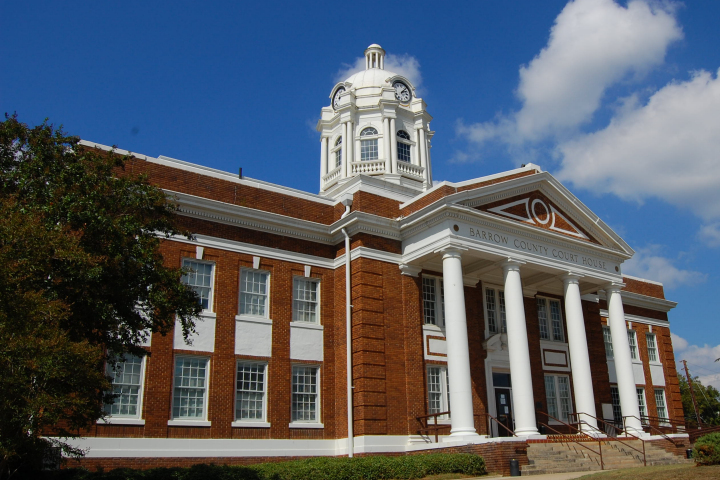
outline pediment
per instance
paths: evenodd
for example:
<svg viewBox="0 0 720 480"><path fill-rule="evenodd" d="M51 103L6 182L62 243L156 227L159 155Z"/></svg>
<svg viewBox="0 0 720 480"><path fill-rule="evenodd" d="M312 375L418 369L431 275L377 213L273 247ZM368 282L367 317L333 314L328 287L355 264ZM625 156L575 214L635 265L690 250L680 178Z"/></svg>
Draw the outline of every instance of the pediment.
<svg viewBox="0 0 720 480"><path fill-rule="evenodd" d="M537 174L465 191L457 195L457 203L475 209L493 217L520 224L533 229L559 235L574 240L609 248L629 256L635 253L629 245L553 176L546 171Z"/></svg>
<svg viewBox="0 0 720 480"><path fill-rule="evenodd" d="M527 224L535 227L597 244L602 244L577 222L573 220L572 215L566 212L559 206L540 191L536 190L475 207L480 210L502 217Z"/></svg>

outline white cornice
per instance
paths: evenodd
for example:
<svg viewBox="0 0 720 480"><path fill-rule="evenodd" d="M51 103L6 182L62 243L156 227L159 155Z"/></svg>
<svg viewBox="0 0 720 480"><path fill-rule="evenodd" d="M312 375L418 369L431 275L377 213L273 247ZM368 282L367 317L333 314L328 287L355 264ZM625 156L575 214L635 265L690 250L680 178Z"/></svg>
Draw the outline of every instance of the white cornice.
<svg viewBox="0 0 720 480"><path fill-rule="evenodd" d="M663 312L667 312L676 307L678 302L669 301L669 300L652 297L622 290L620 292L624 304L653 310ZM598 294L601 299L606 300L605 292L601 290Z"/></svg>
<svg viewBox="0 0 720 480"><path fill-rule="evenodd" d="M635 323L639 323L656 326L665 327L670 327L670 321L659 320L641 316L629 314L624 314L625 320ZM601 317L608 318L608 311L602 308L599 313Z"/></svg>

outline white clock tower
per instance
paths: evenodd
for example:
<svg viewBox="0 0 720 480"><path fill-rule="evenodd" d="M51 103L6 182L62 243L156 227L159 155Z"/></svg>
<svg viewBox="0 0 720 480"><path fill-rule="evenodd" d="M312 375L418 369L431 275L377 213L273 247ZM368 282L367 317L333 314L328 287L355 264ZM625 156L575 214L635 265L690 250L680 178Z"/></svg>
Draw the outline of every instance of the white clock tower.
<svg viewBox="0 0 720 480"><path fill-rule="evenodd" d="M321 134L321 161L320 194L333 197L345 191L344 186L360 175L372 176L394 185L411 195L423 192L432 186L430 151L430 140L434 134L428 126L432 118L427 112L425 102L415 95L415 89L408 79L398 74L385 70L385 50L376 43L365 49L365 69L336 84L330 94L331 104L323 108L316 128Z"/></svg>

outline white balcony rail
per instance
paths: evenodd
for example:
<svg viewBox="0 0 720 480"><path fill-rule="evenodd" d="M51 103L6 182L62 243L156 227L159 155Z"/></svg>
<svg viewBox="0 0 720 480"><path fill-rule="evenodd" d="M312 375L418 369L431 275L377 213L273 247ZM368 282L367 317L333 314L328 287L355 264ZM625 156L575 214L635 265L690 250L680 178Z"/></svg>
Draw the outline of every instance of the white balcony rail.
<svg viewBox="0 0 720 480"><path fill-rule="evenodd" d="M386 166L384 160L375 160L371 161L367 161L355 162L351 163L351 168L352 174L380 174L386 172Z"/></svg>
<svg viewBox="0 0 720 480"><path fill-rule="evenodd" d="M323 187L326 188L337 182L340 176L341 172L341 167L337 167L332 170L327 174L322 177Z"/></svg>
<svg viewBox="0 0 720 480"><path fill-rule="evenodd" d="M424 167L423 167L406 162L398 161L397 163L398 173L414 178L421 180L425 179L424 178Z"/></svg>

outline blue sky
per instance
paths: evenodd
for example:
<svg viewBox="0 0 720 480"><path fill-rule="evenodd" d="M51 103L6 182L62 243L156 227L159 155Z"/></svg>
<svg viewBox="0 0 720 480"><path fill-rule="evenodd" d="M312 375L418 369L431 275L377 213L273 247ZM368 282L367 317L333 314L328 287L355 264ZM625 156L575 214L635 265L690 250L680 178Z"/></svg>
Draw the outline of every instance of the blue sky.
<svg viewBox="0 0 720 480"><path fill-rule="evenodd" d="M556 175L638 252L623 272L664 282L667 297L680 303L670 314L677 359L686 358L694 372L720 387L720 335L717 301L720 259L720 60L720 1L700 0L683 3L655 0L483 1L451 3L417 1L403 4L366 1L359 6L325 2L96 2L4 2L0 10L0 37L3 67L0 71L0 111L19 114L21 120L33 125L46 119L85 139L153 156L164 155L233 172L242 166L244 175L316 193L319 186L319 138L314 126L335 82L350 71L370 43L379 43L387 50L390 64L413 79L435 120L432 155L434 179L458 181L506 170L531 161Z"/></svg>

